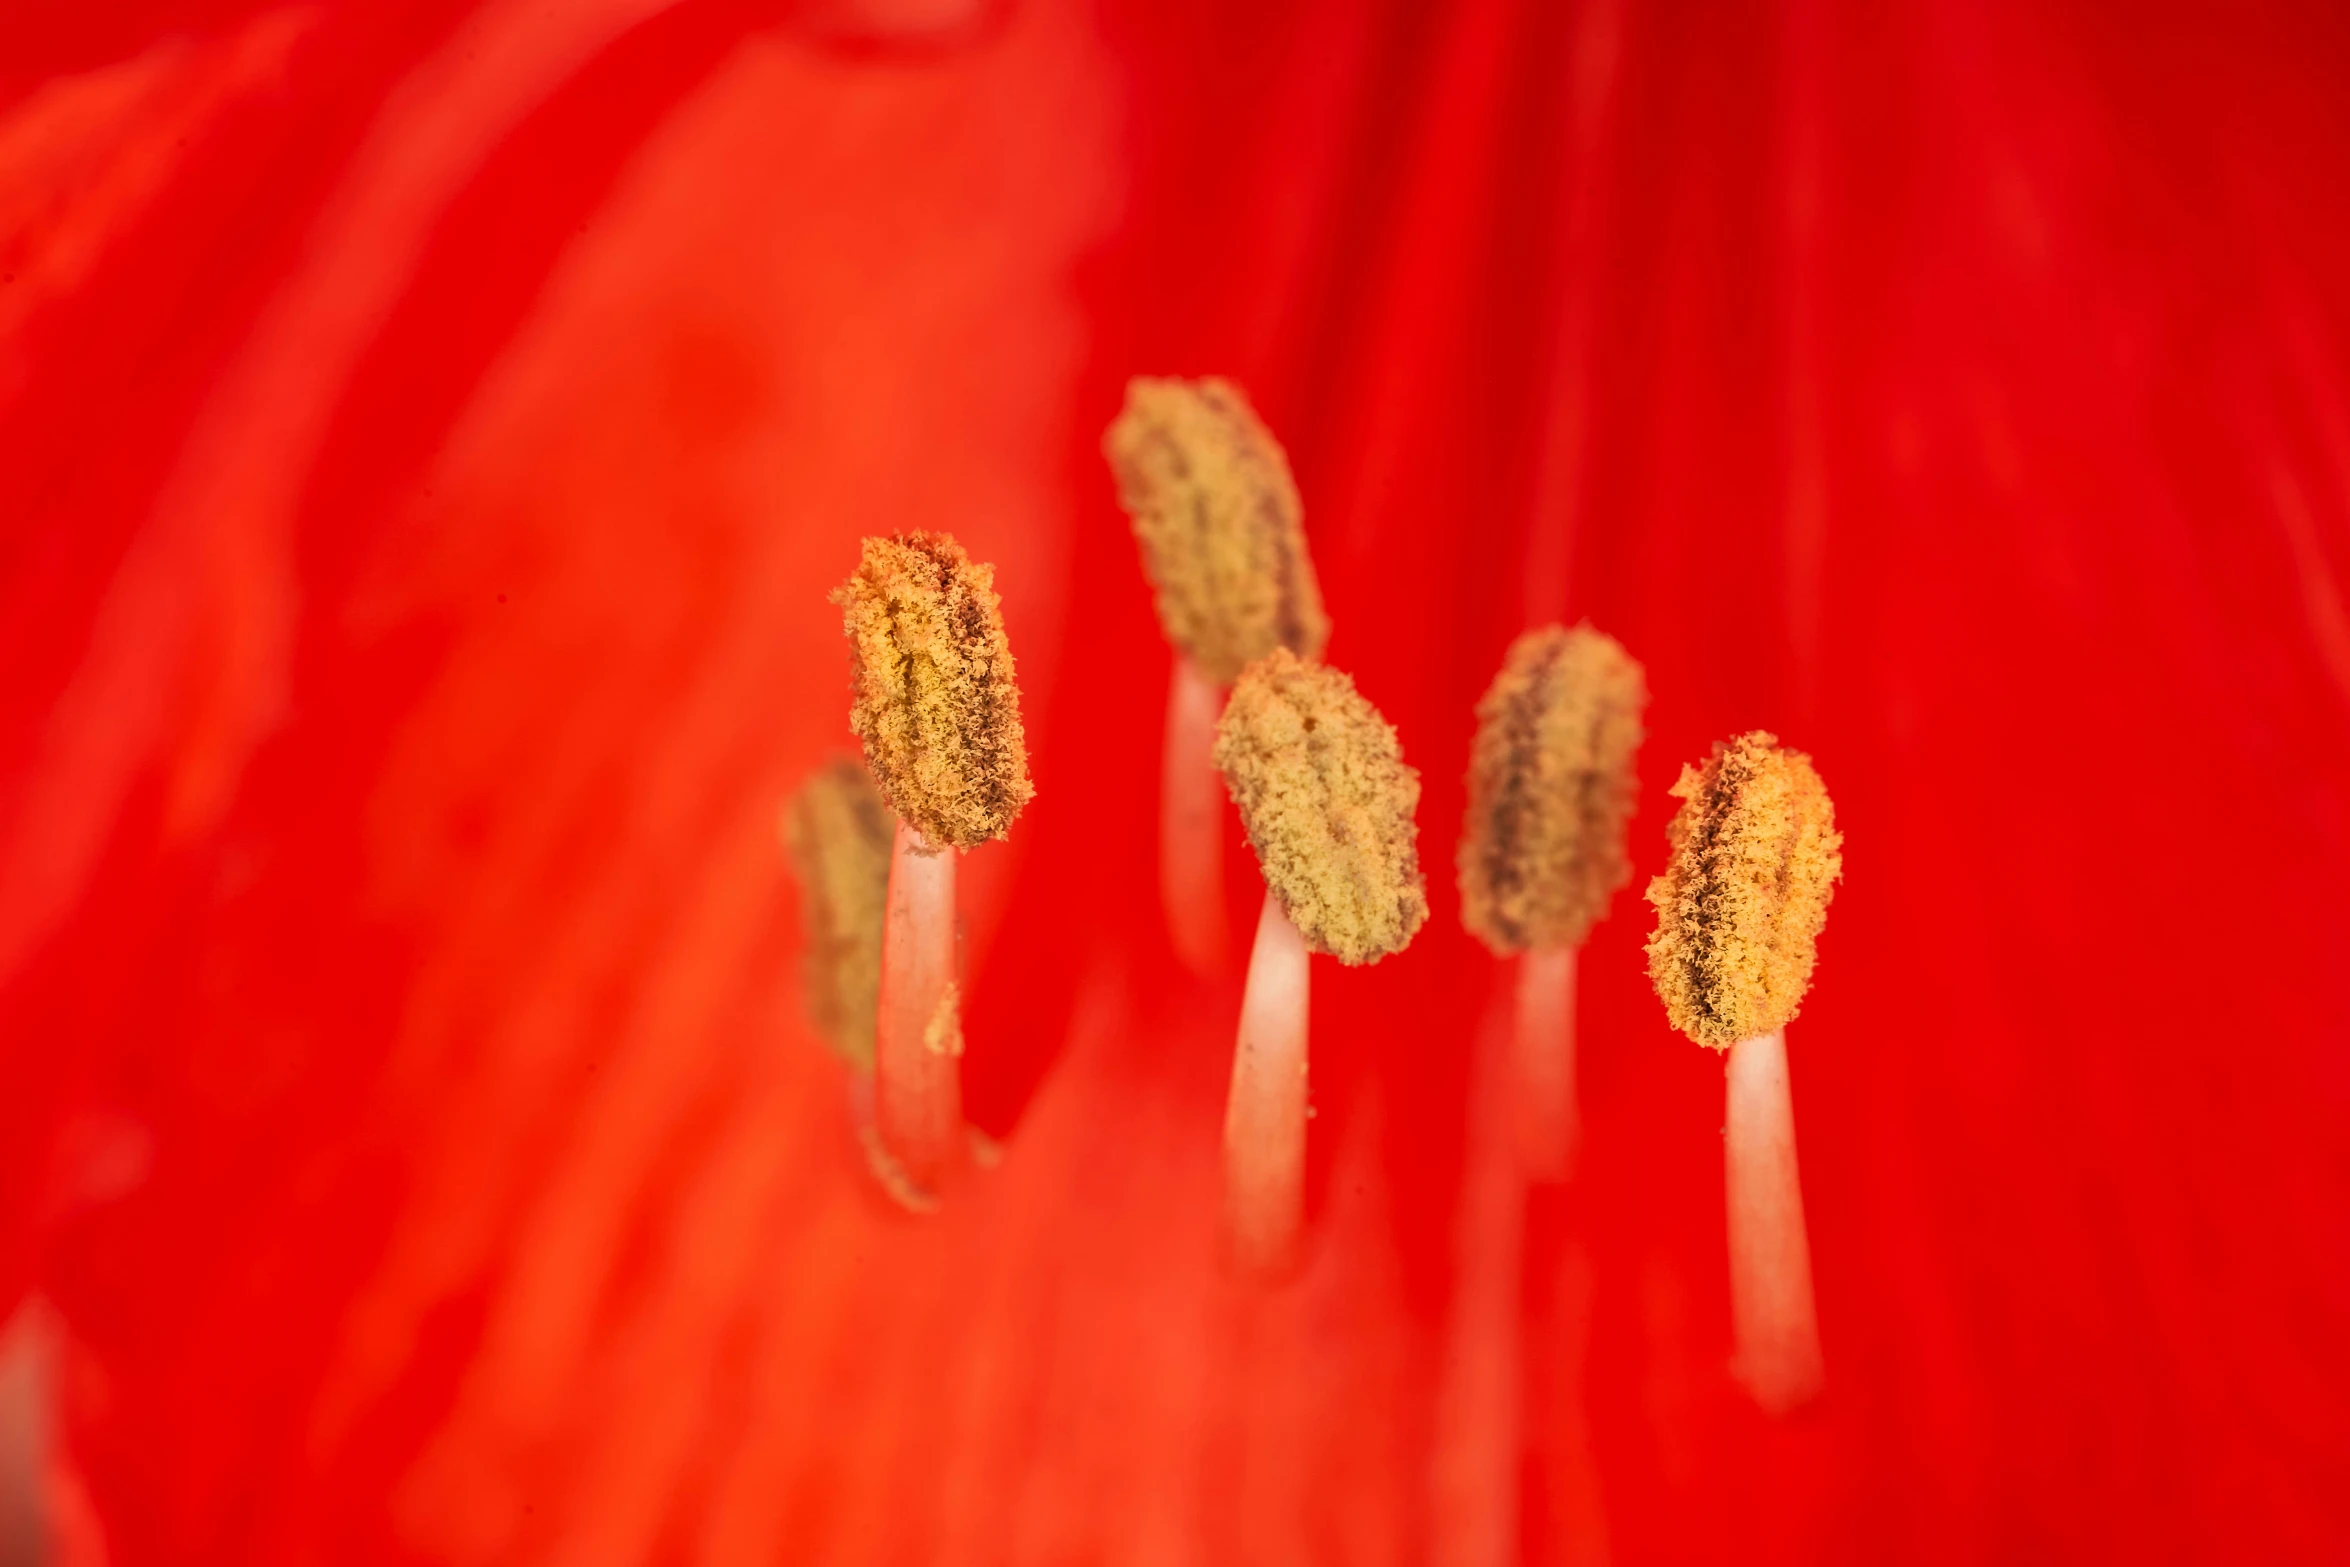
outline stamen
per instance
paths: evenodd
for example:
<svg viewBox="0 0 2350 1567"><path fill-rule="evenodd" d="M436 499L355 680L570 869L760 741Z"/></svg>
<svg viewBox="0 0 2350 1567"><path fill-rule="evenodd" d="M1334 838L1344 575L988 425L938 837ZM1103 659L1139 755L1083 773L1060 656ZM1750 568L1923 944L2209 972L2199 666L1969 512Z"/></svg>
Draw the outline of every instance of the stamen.
<svg viewBox="0 0 2350 1567"><path fill-rule="evenodd" d="M801 888L806 948L803 961L805 1003L813 1026L849 1066L869 1071L873 1065L876 1007L894 818L862 764L852 757L835 757L805 782L786 805L782 832Z"/></svg>
<svg viewBox="0 0 2350 1567"><path fill-rule="evenodd" d="M1179 960L1196 974L1214 974L1224 967L1229 939L1223 884L1223 789L1211 755L1222 698L1190 659L1179 655L1174 661L1167 712L1163 761L1160 853L1162 901L1170 937Z"/></svg>
<svg viewBox="0 0 2350 1567"><path fill-rule="evenodd" d="M1104 436L1104 447L1154 587L1161 626L1177 653L1170 692L1161 801L1161 883L1171 939L1180 959L1196 972L1212 973L1223 965L1227 939L1221 871L1221 803L1209 782L1209 751L1220 693L1245 666L1280 646L1313 659L1327 640L1328 625L1303 530L1299 499L1284 452L1237 388L1226 382L1137 378L1129 383L1126 407Z"/></svg>
<svg viewBox="0 0 2350 1567"><path fill-rule="evenodd" d="M1796 1159L1783 1033L1809 985L1827 909L1842 864L1831 802L1808 757L1758 730L1717 746L1705 764L1686 768L1670 793L1686 802L1668 827L1672 860L1646 893L1660 919L1648 946L1651 978L1675 1026L1700 1043L1728 1050L1725 1141L1731 1287L1736 1346L1732 1369L1765 1411L1783 1414L1814 1396L1822 1381L1822 1367Z"/></svg>
<svg viewBox="0 0 2350 1567"><path fill-rule="evenodd" d="M876 1091L873 1077L881 974L894 836L899 826L861 762L840 756L808 779L785 807L783 832L802 890L805 1000L813 1025L854 1073L847 1096L856 1137L877 1184L895 1201L918 1214L936 1208L936 1199L915 1186L881 1141L876 1125Z"/></svg>
<svg viewBox="0 0 2350 1567"><path fill-rule="evenodd" d="M1465 925L1497 955L1520 953L1516 1058L1521 1150L1531 1174L1563 1179L1576 1141L1573 998L1576 950L1631 873L1625 833L1637 796L1636 760L1647 693L1643 669L1614 639L1584 625L1542 628L1518 637L1478 707L1479 729L1473 746L1466 821L1456 863Z"/></svg>
<svg viewBox="0 0 2350 1567"><path fill-rule="evenodd" d="M966 1149L959 1094L960 1031L954 985L955 851L1001 836L1032 795L1012 661L989 566L973 562L954 540L939 533L865 539L858 572L835 593L852 648L852 723L879 791L899 818L891 853L876 1021L876 1125L882 1148L915 1191L937 1194Z"/></svg>
<svg viewBox="0 0 2350 1567"><path fill-rule="evenodd" d="M1397 735L1344 674L1278 650L1243 671L1219 725L1215 752L1269 886L1248 974L1225 1126L1226 1224L1233 1262L1244 1273L1262 1276L1282 1271L1293 1259L1302 1221L1310 949L1356 965L1402 950L1428 916L1416 848L1417 773L1402 761Z"/></svg>

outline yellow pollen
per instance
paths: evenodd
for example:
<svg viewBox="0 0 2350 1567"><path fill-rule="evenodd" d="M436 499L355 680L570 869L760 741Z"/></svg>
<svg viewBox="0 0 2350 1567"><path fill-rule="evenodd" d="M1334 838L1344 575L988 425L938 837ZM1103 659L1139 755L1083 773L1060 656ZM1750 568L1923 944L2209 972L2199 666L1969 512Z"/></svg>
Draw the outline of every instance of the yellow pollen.
<svg viewBox="0 0 2350 1567"><path fill-rule="evenodd" d="M990 566L973 562L958 543L944 534L916 532L864 540L859 570L831 598L841 606L853 656L851 727L863 743L867 764L891 808L934 847L968 848L1001 836L1032 795L1014 670Z"/></svg>
<svg viewBox="0 0 2350 1567"><path fill-rule="evenodd" d="M1233 687L1213 749L1271 890L1310 947L1352 965L1371 962L1406 947L1429 912L1415 844L1419 774L1403 762L1396 733L1344 674L1277 649L1247 668Z"/></svg>
<svg viewBox="0 0 2350 1567"><path fill-rule="evenodd" d="M804 959L805 1002L814 1026L843 1058L861 1069L872 1067L886 897L895 821L862 764L843 755L812 775L787 803L782 821L784 838L801 887L806 947Z"/></svg>
<svg viewBox="0 0 2350 1567"><path fill-rule="evenodd" d="M1637 800L1636 762L1647 695L1642 667L1614 639L1583 624L1570 631L1554 625L1519 636L1479 705L1468 783L1468 811L1456 861L1464 925L1497 954L1579 944L1631 874L1625 834Z"/></svg>
<svg viewBox="0 0 2350 1567"><path fill-rule="evenodd" d="M1794 1018L1812 977L1819 937L1842 862L1832 803L1808 756L1779 746L1775 736L1758 730L1718 744L1705 763L1686 767L1669 793L1685 802L1668 826L1671 860L1645 894L1658 911L1658 925L1647 946L1651 980L1674 1026L1697 1042L1719 1048L1776 1030Z"/></svg>
<svg viewBox="0 0 2350 1567"><path fill-rule="evenodd" d="M1217 686L1229 685L1246 665L1282 646L1308 659L1319 656L1330 630L1301 522L1302 508L1285 455L1238 388L1218 378L1194 382L1144 377L1130 380L1125 409L1104 435L1104 448L1142 552L1165 635Z"/></svg>
<svg viewBox="0 0 2350 1567"><path fill-rule="evenodd" d="M935 1054L959 1057L963 1054L964 1040L960 1019L960 995L958 985L950 979L941 992L938 1002L924 1028L922 1037L925 1048Z"/></svg>

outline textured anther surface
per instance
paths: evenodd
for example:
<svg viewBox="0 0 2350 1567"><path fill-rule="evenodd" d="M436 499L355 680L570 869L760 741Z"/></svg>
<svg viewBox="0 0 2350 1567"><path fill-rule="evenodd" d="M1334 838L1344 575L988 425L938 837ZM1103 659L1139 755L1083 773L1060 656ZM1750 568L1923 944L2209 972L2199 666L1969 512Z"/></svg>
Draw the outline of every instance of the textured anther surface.
<svg viewBox="0 0 2350 1567"><path fill-rule="evenodd" d="M991 567L973 561L950 536L915 532L864 541L859 569L832 597L841 606L853 661L851 722L876 782L889 806L932 845L968 848L1002 835L1031 795L1013 660L1003 628Z"/></svg>
<svg viewBox="0 0 2350 1567"><path fill-rule="evenodd" d="M842 755L811 776L792 797L784 812L783 833L801 888L805 936L804 981L806 1004L813 1024L843 1058L862 1069L872 1066L884 920L895 819L862 764Z"/></svg>
<svg viewBox="0 0 2350 1567"><path fill-rule="evenodd" d="M1834 825L1832 803L1807 754L1782 748L1770 733L1755 731L1718 744L1706 762L1686 767L1669 793L1685 802L1667 828L1672 853L1666 871L1652 881L1646 895L1658 912L1658 924L1647 946L1651 980L1674 1026L1698 1042L1718 1048L1777 1029L1793 1018L1809 985L1834 883L1840 874L1841 838Z"/></svg>
<svg viewBox="0 0 2350 1567"><path fill-rule="evenodd" d="M1344 674L1277 649L1242 672L1225 707L1214 751L1270 888L1310 946L1351 965L1370 962L1403 949L1426 919L1428 907L1415 843L1419 774L1402 760L1397 734Z"/></svg>
<svg viewBox="0 0 2350 1567"><path fill-rule="evenodd" d="M1105 433L1104 448L1143 555L1165 634L1217 685L1229 685L1245 666L1280 646L1309 659L1319 656L1330 630L1302 525L1302 509L1285 454L1238 388L1224 381L1135 378L1128 387L1126 407Z"/></svg>
<svg viewBox="0 0 2350 1567"><path fill-rule="evenodd" d="M1553 625L1520 635L1480 703L1468 781L1468 808L1456 862L1464 925L1493 951L1505 955L1533 946L1578 945L1631 874L1625 834L1637 800L1636 762L1647 696L1643 668L1612 638L1583 624L1570 631Z"/></svg>

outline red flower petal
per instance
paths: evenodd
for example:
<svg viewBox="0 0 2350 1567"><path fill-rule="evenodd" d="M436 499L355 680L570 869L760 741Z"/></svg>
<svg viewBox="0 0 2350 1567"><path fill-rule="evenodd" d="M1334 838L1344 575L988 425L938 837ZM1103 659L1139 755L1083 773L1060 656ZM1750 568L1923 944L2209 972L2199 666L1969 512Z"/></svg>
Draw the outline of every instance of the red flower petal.
<svg viewBox="0 0 2350 1567"><path fill-rule="evenodd" d="M0 713L0 1293L50 1295L72 1334L64 1412L115 1560L804 1560L2325 1559L2350 1539L2345 1012L2330 973L2350 926L2332 886L2350 860L2350 460L2339 25L2287 9L2216 22L1943 6L1728 16L1590 5L1296 6L1273 15L1039 4L971 17L658 3L512 4L376 12L223 8L15 26L26 77L0 124ZM1343 663L1424 770L1423 852L1449 854L1475 696L1525 623L1588 614L1646 660L1655 694L1637 853L1658 863L1663 784L1717 736L1766 725L1813 754L1836 797L1848 866L1791 1055L1831 1391L1790 1425L1764 1423L1727 1380L1717 1060L1668 1035L1640 970L1644 911L1622 899L1583 957L1584 1158L1574 1187L1521 1192L1493 1155L1496 965L1460 933L1448 884L1411 952L1317 980L1308 1275L1256 1300L1215 1269L1215 1136L1237 987L1180 978L1159 932L1151 819L1165 653L1094 443L1131 371L1232 374L1290 444ZM865 1182L833 1063L799 1021L776 805L846 731L831 586L863 532L945 526L996 566L1027 695L1039 796L1008 844L972 856L968 1105L1006 1157L935 1221L902 1219Z"/></svg>

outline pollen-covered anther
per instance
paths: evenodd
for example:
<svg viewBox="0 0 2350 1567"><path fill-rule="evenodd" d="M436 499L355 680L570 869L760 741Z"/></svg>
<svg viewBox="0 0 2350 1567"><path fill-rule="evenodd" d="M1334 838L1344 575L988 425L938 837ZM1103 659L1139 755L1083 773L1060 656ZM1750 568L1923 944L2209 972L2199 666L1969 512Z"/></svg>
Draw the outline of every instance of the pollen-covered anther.
<svg viewBox="0 0 2350 1567"><path fill-rule="evenodd" d="M1280 647L1310 659L1319 655L1330 631L1302 526L1302 507L1284 452L1237 387L1216 377L1195 381L1141 377L1130 381L1124 410L1105 434L1104 447L1156 593L1159 616L1168 639L1218 687L1232 683L1244 667Z"/></svg>
<svg viewBox="0 0 2350 1567"><path fill-rule="evenodd" d="M1721 1048L1780 1029L1795 1016L1814 972L1816 945L1842 864L1832 803L1808 755L1781 747L1774 736L1758 730L1718 744L1705 763L1686 767L1669 793L1685 802L1668 827L1671 860L1645 894L1658 911L1658 925L1647 946L1650 976L1674 1026L1699 1043Z"/></svg>
<svg viewBox="0 0 2350 1567"><path fill-rule="evenodd" d="M863 743L866 761L888 805L933 847L968 848L1001 836L1034 792L1028 772L1015 673L990 566L974 562L951 537L914 532L865 540L857 572L834 595L853 651L851 727Z"/></svg>
<svg viewBox="0 0 2350 1567"><path fill-rule="evenodd" d="M810 777L794 794L783 812L783 834L801 889L805 936L804 981L806 1007L816 1028L845 1060L863 1069L872 1065L889 865L895 820L864 767L853 758L841 755Z"/></svg>
<svg viewBox="0 0 2350 1567"><path fill-rule="evenodd" d="M1342 673L1278 649L1245 670L1234 687L1218 730L1215 754L1271 891L1310 947L1350 964L1369 963L1405 947L1429 912L1415 843L1419 774L1402 760L1396 733Z"/></svg>
<svg viewBox="0 0 2350 1567"><path fill-rule="evenodd" d="M1467 818L1456 860L1464 924L1496 954L1578 945L1631 874L1625 834L1637 800L1636 762L1647 695L1643 668L1614 639L1583 624L1570 631L1554 625L1519 636L1480 703L1469 776Z"/></svg>

